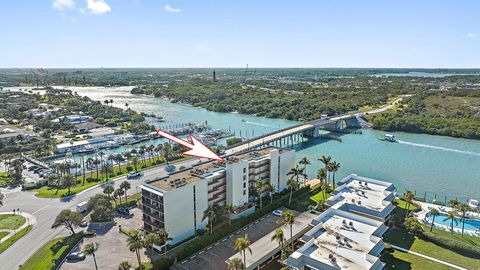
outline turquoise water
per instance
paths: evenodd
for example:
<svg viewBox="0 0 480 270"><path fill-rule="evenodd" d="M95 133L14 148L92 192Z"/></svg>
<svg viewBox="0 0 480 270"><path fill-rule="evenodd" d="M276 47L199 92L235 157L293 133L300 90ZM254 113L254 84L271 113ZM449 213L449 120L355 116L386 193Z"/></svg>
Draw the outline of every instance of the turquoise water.
<svg viewBox="0 0 480 270"><path fill-rule="evenodd" d="M464 228L470 230L480 230L480 221L478 220L467 219L465 222ZM447 216L444 214L439 214L435 219L435 224L439 224L447 226L450 226L451 220L445 220ZM457 223L454 222L454 228L462 228L462 224L461 220L457 218L457 220L456 218ZM426 217L431 221L433 219L429 216Z"/></svg>
<svg viewBox="0 0 480 270"><path fill-rule="evenodd" d="M437 199L443 201L446 194L447 199L456 197L460 200L464 201L470 198L480 198L480 141L428 135L403 133L399 132L395 133L400 143L390 143L378 140L385 132L370 130L364 130L362 135L342 135L342 142L332 141L311 140L296 145L297 153L296 157L299 161L303 156L307 156L313 164L307 167L309 176L314 177L318 169L323 166L316 158L325 155L330 155L335 160L341 163L341 168L337 175L337 180L351 173L393 182L400 193L407 188L417 192L417 196L422 197L427 191L427 198L432 199L437 193ZM249 137L256 136L298 123L293 121L230 113L218 113L182 104L173 104L165 100L148 96L130 94L131 87L110 88L73 88L81 95L85 95L95 100L114 99L113 106L125 108L124 103L129 103L129 107L141 112L158 114L166 118L169 123L190 122L200 123L206 120L215 128L230 129L238 135L242 131L242 137ZM123 151L120 147L117 151Z"/></svg>

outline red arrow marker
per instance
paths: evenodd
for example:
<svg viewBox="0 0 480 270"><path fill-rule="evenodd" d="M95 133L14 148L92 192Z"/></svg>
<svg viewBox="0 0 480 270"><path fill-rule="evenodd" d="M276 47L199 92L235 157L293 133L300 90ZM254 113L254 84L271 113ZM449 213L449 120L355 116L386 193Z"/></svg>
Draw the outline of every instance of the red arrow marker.
<svg viewBox="0 0 480 270"><path fill-rule="evenodd" d="M183 153L185 155L194 156L202 158L206 158L215 160L224 161L224 159L220 157L206 146L198 140L192 135L190 133L190 137L193 143L193 144L190 143L173 135L159 129L156 135L164 137L167 139L191 149Z"/></svg>

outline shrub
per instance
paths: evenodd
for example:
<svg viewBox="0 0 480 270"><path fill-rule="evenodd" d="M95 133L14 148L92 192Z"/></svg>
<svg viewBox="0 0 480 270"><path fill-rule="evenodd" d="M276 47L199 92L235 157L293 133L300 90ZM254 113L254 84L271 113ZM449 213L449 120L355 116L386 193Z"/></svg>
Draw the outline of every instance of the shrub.
<svg viewBox="0 0 480 270"><path fill-rule="evenodd" d="M456 239L436 234L428 231L424 231L421 236L423 238L438 245L463 255L475 258L480 258L480 246L477 246L456 240Z"/></svg>

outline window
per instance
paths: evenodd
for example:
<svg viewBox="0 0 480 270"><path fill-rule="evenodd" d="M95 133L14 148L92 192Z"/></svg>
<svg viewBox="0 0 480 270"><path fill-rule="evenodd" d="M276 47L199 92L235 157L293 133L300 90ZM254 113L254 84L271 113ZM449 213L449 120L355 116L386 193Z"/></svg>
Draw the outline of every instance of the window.
<svg viewBox="0 0 480 270"><path fill-rule="evenodd" d="M243 169L243 173L246 173L246 170L248 169L244 168Z"/></svg>
<svg viewBox="0 0 480 270"><path fill-rule="evenodd" d="M243 181L246 181L246 175L243 176Z"/></svg>
<svg viewBox="0 0 480 270"><path fill-rule="evenodd" d="M243 186L243 188L246 188L246 183L244 181Z"/></svg>
<svg viewBox="0 0 480 270"><path fill-rule="evenodd" d="M246 190L243 190L243 194L245 197L246 193Z"/></svg>

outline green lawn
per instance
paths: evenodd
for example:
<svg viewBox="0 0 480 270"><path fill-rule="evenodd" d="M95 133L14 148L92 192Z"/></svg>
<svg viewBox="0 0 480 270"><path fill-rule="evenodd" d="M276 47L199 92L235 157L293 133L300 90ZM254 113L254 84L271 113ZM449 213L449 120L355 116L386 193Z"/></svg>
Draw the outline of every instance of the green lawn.
<svg viewBox="0 0 480 270"><path fill-rule="evenodd" d="M0 240L4 238L2 237L4 237L10 233L7 232L0 232Z"/></svg>
<svg viewBox="0 0 480 270"><path fill-rule="evenodd" d="M1 172L0 175L0 187L3 187L9 185L11 183L12 179L9 175L9 174L5 172Z"/></svg>
<svg viewBox="0 0 480 270"><path fill-rule="evenodd" d="M58 191L54 188L46 186L39 188L31 191L36 192L35 196L42 198L59 198L63 197L68 196L68 189L59 189ZM71 192L70 195L73 195L91 187L103 183L104 179L102 180L103 175L99 171L99 176L100 180L98 181L87 182L86 180L83 185L83 176L78 176L77 178L79 182L78 184L71 188ZM113 173L109 175L109 180L111 180L123 176L127 175L127 165L125 164L120 166L120 170L118 166L114 166ZM164 162L157 164L152 157L151 161L147 159L139 163L138 170L145 169L151 167L163 165L165 164ZM96 170L91 173L87 173L85 178L91 177L96 178ZM174 160L177 162L183 160L190 157L180 157Z"/></svg>
<svg viewBox="0 0 480 270"><path fill-rule="evenodd" d="M391 252L387 252L382 255L382 261L386 263L385 270L404 270L417 269L421 270L422 269L426 269L445 270L454 269L445 265L438 263L432 261L415 255L396 250Z"/></svg>
<svg viewBox="0 0 480 270"><path fill-rule="evenodd" d="M393 228L386 233L383 240L388 243L408 249L412 251L448 262L469 269L476 269L480 264L480 260L465 256L422 239L415 237L402 228ZM401 252L395 252L387 256L394 265L398 267L404 267L410 262L414 263L420 260L418 256L412 257L414 255ZM435 230L432 232L445 236L454 238L460 241L476 245L480 245L480 239L470 236L460 237L462 236L457 234L452 235L445 231ZM392 218L395 220L399 220L405 216L406 203L401 200L396 200L397 206ZM425 230L429 230L429 227L423 226ZM417 268L420 269L428 269L428 267L424 268ZM418 263L418 265L423 265L422 263ZM397 268L389 268L392 269L399 269Z"/></svg>
<svg viewBox="0 0 480 270"><path fill-rule="evenodd" d="M56 238L47 243L35 252L20 268L22 270L47 269L51 269L51 267L54 263L54 260L58 260L64 253L69 251L69 247L74 244L77 240L76 236L72 235L72 236Z"/></svg>
<svg viewBox="0 0 480 270"><path fill-rule="evenodd" d="M2 253L12 245L18 240L30 231L32 227L32 225L29 225L20 231L4 242L0 244L0 253Z"/></svg>
<svg viewBox="0 0 480 270"><path fill-rule="evenodd" d="M319 192L309 198L312 200L316 203L318 203L320 201L324 201L330 197L331 195L329 193L325 193L325 197L324 194L324 193L320 191L321 192Z"/></svg>
<svg viewBox="0 0 480 270"><path fill-rule="evenodd" d="M7 229L12 230L18 228L26 222L26 220L23 216L8 214L4 214L0 215L0 229Z"/></svg>

